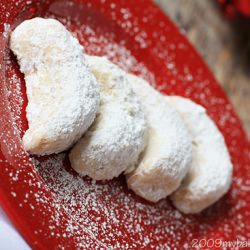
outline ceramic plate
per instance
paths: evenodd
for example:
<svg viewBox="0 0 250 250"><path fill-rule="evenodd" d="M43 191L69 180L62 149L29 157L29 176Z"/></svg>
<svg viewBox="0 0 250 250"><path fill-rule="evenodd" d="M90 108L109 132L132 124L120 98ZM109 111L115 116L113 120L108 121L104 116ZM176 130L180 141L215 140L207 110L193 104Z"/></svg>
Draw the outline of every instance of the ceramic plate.
<svg viewBox="0 0 250 250"><path fill-rule="evenodd" d="M214 247L223 242L250 239L250 178L249 143L231 104L200 57L187 40L173 24L151 1L139 0L116 1L112 0L91 0L67 1L2 0L0 4L0 120L0 204L16 227L32 248L39 249L144 249L191 248L195 246L206 248L208 244ZM23 149L21 138L27 127L25 109L27 102L23 75L20 72L15 58L8 48L8 40L11 30L22 21L36 16L53 17L62 22L79 40L84 47L86 53L105 56L125 69L146 79L163 93L188 97L206 107L210 116L214 120L224 136L234 165L234 176L232 186L228 194L210 208L197 215L183 215L174 208L168 198L156 204L149 203L138 197L127 188L124 177L105 182L95 182L87 178L80 178L71 168L66 153L44 157L31 157Z"/></svg>

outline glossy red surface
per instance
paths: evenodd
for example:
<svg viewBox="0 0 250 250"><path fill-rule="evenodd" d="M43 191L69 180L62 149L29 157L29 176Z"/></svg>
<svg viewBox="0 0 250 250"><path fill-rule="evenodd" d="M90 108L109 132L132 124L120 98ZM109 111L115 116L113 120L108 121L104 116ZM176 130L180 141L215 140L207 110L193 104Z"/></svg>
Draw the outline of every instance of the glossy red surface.
<svg viewBox="0 0 250 250"><path fill-rule="evenodd" d="M8 0L0 2L0 143L0 203L19 231L31 246L36 249L95 249L111 247L129 249L163 249L168 247L180 249L187 248L192 249L192 239L198 239L230 241L250 239L250 146L239 120L227 98L202 60L185 38L161 11L151 1L137 0L129 0L123 1L105 0L53 1L49 0L39 1ZM123 177L108 182L94 183L87 178L80 179L70 168L67 159L63 156L62 162L73 183L77 177L77 187L84 187L86 190L69 189L64 184L65 179L61 178L62 172L59 168L56 175L50 168L60 156L41 157L36 159L37 169L22 146L21 137L27 128L27 122L25 116L26 96L23 76L20 72L15 58L8 49L8 37L11 30L20 22L35 16L54 17L63 22L78 38L88 53L107 56L122 67L151 81L164 93L186 96L206 107L210 116L216 123L223 134L229 149L234 166L234 179L229 193L214 205L200 214L187 216L181 214L173 208L170 201L166 200L153 204L147 203L128 190ZM51 160L52 164L43 167L43 162ZM200 248L207 248L201 244Z"/></svg>
<svg viewBox="0 0 250 250"><path fill-rule="evenodd" d="M221 6L222 9L226 17L227 16L229 18L243 18L241 17L249 18L250 16L250 4L249 0L217 0Z"/></svg>

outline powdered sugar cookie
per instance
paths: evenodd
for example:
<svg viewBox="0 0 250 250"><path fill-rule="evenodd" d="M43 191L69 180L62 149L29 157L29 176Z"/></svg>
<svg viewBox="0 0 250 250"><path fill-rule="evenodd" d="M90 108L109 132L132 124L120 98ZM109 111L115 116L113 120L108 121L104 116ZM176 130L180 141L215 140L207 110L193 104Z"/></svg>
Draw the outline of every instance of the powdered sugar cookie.
<svg viewBox="0 0 250 250"><path fill-rule="evenodd" d="M187 130L179 114L170 106L168 104L164 97L154 89L144 80L132 75L128 75L129 81L132 85L133 89L140 99L144 107L149 128L149 136L147 148L140 158L139 166L131 173L127 175L127 186L140 196L152 202L156 202L164 198L177 189L187 172L191 162L192 156L192 150L191 141Z"/></svg>
<svg viewBox="0 0 250 250"><path fill-rule="evenodd" d="M25 75L28 103L26 110L29 128L25 133L23 139L23 143L26 150L33 154L37 154L41 155L55 153L62 151L68 148L82 136L94 120L99 103L99 87L94 77L88 68L82 52L82 48L77 39L72 36L61 23L53 19L34 18L23 22L11 33L10 47L17 57L20 67L21 72Z"/></svg>
<svg viewBox="0 0 250 250"><path fill-rule="evenodd" d="M126 77L126 73L117 66L113 64L104 57L86 56L88 62L93 73L100 84L101 92L101 101L96 120L90 129L80 141L75 145L70 154L70 159L72 167L79 173L83 175L87 175L96 180L106 180L116 177L129 168L132 168L137 162L139 155L144 149L146 142L146 134L147 128L143 109L137 97L132 90Z"/></svg>
<svg viewBox="0 0 250 250"><path fill-rule="evenodd" d="M230 186L232 178L232 165L229 154L222 135L213 122L206 113L206 110L201 106L185 98L179 97L167 97L168 102L180 113L191 135L193 144L193 159L192 164L182 184L173 195L172 198L174 205L181 211L185 213L198 213L215 202L227 192Z"/></svg>

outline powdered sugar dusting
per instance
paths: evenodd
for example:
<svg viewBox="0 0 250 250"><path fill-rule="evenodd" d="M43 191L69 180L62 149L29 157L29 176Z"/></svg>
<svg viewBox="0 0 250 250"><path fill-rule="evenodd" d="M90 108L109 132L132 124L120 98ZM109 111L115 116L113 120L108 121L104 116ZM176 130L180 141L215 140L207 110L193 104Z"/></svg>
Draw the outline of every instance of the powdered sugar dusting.
<svg viewBox="0 0 250 250"><path fill-rule="evenodd" d="M233 167L225 144L224 139L211 119L207 116L206 111L202 106L196 104L188 99L176 96L166 97L166 99L170 105L178 111L187 127L192 139L193 149L193 155L192 164L189 171L182 184L174 194L172 199L176 207L185 213L198 213L215 202L227 192L231 185Z"/></svg>
<svg viewBox="0 0 250 250"><path fill-rule="evenodd" d="M86 11L86 9L91 8L91 1L86 5L89 7L83 6L76 6L70 1L66 3L67 9L63 8L63 15L57 11L62 7L60 3L52 4L50 16L56 18L68 27L69 27L72 33L78 38L80 42L85 48L85 52L92 55L105 56L110 60L122 68L136 74L149 81L152 85L156 86L156 83L154 75L143 62L138 61L131 51L126 45L127 41L126 42L127 37L122 35L122 37L117 41L116 34L112 33L112 29L117 27L114 23L110 23L106 26L105 24L98 27L95 24L95 18L100 19L101 22L107 22L107 20L101 20L103 17L93 11L88 17L81 16L81 11ZM131 15L127 9L122 9L121 13L127 21L127 31L131 31L135 27L136 37L140 40L141 33L137 27L131 26L132 24L130 19ZM146 33L142 31L144 38L145 38ZM139 48L146 48L143 46L141 47L139 42ZM111 4L111 10L115 8ZM74 12L74 16L71 16L72 12ZM120 25L124 26L124 23Z"/></svg>
<svg viewBox="0 0 250 250"><path fill-rule="evenodd" d="M91 56L85 55L87 61L92 71L100 85L100 97L101 95L100 105L96 119L88 132L76 144L71 151L69 157L73 168L80 174L89 176L96 180L108 180L118 176L123 172L134 167L137 162L141 153L146 146L147 132L146 120L142 104L137 96L133 91L126 76L125 72L104 57Z"/></svg>
<svg viewBox="0 0 250 250"><path fill-rule="evenodd" d="M188 170L191 164L192 158L192 148L191 139L181 117L177 111L169 105L163 96L149 85L146 81L131 74L128 74L127 77L133 89L140 99L144 108L149 128L148 143L146 149L141 156L138 167L131 173L127 175L127 181L128 185L134 192L148 200L153 202L157 202L161 199L165 198L177 189Z"/></svg>
<svg viewBox="0 0 250 250"><path fill-rule="evenodd" d="M63 205L68 212L77 223L93 233L95 237L114 249L128 249L140 247L149 247L153 249L164 249L176 245L176 240L183 237L187 237L183 245L190 245L191 240L198 236L194 228L198 228L212 237L216 237L216 232L213 227L209 222L209 218L203 218L201 214L199 222L196 217L186 217L176 210L172 208L168 201L164 200L154 205L138 199L136 196L128 191L122 177L111 182L98 182L85 178L83 179L73 173L71 169L64 167L68 160L66 154L61 154L52 157L46 160L35 161L36 165L38 171L49 187L60 204ZM223 202L208 210L208 217L214 214L212 221L218 225L217 230L230 233L230 225L221 225L224 220L223 214L227 210ZM240 190L234 189L234 196L240 192L249 190L249 182L238 179L236 185ZM238 201L227 213L231 214L245 206L244 201ZM240 223L245 228L242 217L233 217L229 223ZM199 223L202 218L203 223Z"/></svg>
<svg viewBox="0 0 250 250"><path fill-rule="evenodd" d="M132 194L127 192L125 186L121 184L119 179L112 182L97 182L86 178L84 181L79 177L73 175L63 167L66 155L61 154L42 162L36 162L37 168L42 177L47 180L53 180L46 183L53 192L57 200L60 202L79 224L85 227L93 233L97 238L101 238L103 242L114 249L129 249L140 246L140 241L146 248L150 242L150 238L154 236L154 231L147 235L147 228L153 224L157 225L165 216L175 219L182 216L176 211L171 212L167 211L163 216L160 211L169 205L164 201L157 206L150 206L149 204L141 202L136 202ZM159 243L158 248L167 247L168 243ZM164 233L168 232L169 228L166 224L164 227ZM176 223L175 227L180 227L182 223ZM163 240L163 235L156 240L158 241ZM157 232L163 229L158 227ZM127 242L130 237L131 242ZM119 241L116 240L118 237Z"/></svg>
<svg viewBox="0 0 250 250"><path fill-rule="evenodd" d="M80 44L67 30L62 24L54 19L35 18L25 21L15 28L11 35L10 42L10 47L17 57L20 67L20 71L24 73L27 91L28 102L26 110L29 127L23 137L23 143L26 150L33 154L37 154L41 155L61 152L72 146L83 134L87 130L94 120L99 103L99 86L89 69L84 58Z"/></svg>

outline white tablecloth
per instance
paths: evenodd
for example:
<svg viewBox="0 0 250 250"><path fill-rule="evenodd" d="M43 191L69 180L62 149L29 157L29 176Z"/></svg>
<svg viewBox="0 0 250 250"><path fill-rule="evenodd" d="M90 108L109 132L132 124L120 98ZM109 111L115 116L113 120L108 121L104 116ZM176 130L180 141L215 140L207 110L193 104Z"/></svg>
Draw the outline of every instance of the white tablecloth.
<svg viewBox="0 0 250 250"><path fill-rule="evenodd" d="M30 248L24 240L20 235L15 229L9 220L1 209L0 207L0 249L3 250L30 250Z"/></svg>

